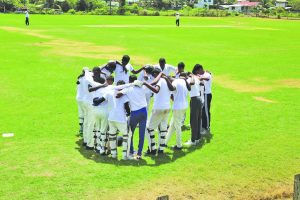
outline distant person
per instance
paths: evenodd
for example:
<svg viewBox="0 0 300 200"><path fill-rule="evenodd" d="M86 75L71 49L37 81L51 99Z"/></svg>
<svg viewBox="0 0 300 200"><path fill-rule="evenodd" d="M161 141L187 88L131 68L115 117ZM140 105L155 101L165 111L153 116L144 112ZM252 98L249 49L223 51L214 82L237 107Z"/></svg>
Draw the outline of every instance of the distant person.
<svg viewBox="0 0 300 200"><path fill-rule="evenodd" d="M176 16L176 26L178 26L179 28L180 23L179 22L180 18L180 14L177 12L175 16Z"/></svg>
<svg viewBox="0 0 300 200"><path fill-rule="evenodd" d="M29 15L28 11L25 11L25 18L26 18L25 22L26 26L29 26Z"/></svg>

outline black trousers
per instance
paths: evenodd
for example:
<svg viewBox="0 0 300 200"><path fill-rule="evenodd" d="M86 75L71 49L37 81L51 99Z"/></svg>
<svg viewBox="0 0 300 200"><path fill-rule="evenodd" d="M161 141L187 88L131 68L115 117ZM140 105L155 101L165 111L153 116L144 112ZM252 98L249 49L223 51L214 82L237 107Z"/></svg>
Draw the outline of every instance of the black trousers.
<svg viewBox="0 0 300 200"><path fill-rule="evenodd" d="M30 18L26 17L25 23L28 27L29 23L29 19Z"/></svg>
<svg viewBox="0 0 300 200"><path fill-rule="evenodd" d="M190 117L191 133L192 131L191 137L191 141L194 142L196 141L194 140L199 140L201 137L200 130L201 132L201 128L202 110L203 105L200 96L196 97L191 97L190 106Z"/></svg>
<svg viewBox="0 0 300 200"><path fill-rule="evenodd" d="M212 96L212 94L204 94L204 105L202 111L202 128L209 129L210 129L210 125L211 117L210 111Z"/></svg>
<svg viewBox="0 0 300 200"><path fill-rule="evenodd" d="M176 26L179 26L179 19L176 19Z"/></svg>

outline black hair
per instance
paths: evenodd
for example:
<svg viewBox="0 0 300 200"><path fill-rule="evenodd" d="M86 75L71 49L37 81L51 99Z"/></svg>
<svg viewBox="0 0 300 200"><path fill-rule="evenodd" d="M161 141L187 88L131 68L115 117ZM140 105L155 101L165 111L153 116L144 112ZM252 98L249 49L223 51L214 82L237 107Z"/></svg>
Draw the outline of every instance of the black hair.
<svg viewBox="0 0 300 200"><path fill-rule="evenodd" d="M154 69L154 67L152 66L148 66L145 70L147 74L152 74L152 73Z"/></svg>
<svg viewBox="0 0 300 200"><path fill-rule="evenodd" d="M130 75L129 78L129 83L133 83L136 79L137 81L137 76L135 75Z"/></svg>
<svg viewBox="0 0 300 200"><path fill-rule="evenodd" d="M196 74L196 71L201 70L203 70L203 68L201 64L196 64L193 69L192 72L194 74Z"/></svg>
<svg viewBox="0 0 300 200"><path fill-rule="evenodd" d="M117 83L117 85L124 85L126 83L122 80L119 80Z"/></svg>
<svg viewBox="0 0 300 200"><path fill-rule="evenodd" d="M111 75L107 77L106 80L112 80L110 81L114 82L114 77Z"/></svg>
<svg viewBox="0 0 300 200"><path fill-rule="evenodd" d="M116 63L114 62L108 62L106 66L105 67L111 74L116 68Z"/></svg>
<svg viewBox="0 0 300 200"><path fill-rule="evenodd" d="M181 77L185 77L185 78L189 75L185 72L181 72L180 75Z"/></svg>
<svg viewBox="0 0 300 200"><path fill-rule="evenodd" d="M166 62L165 58L160 58L159 61L159 63L164 62L162 63L166 63Z"/></svg>
<svg viewBox="0 0 300 200"><path fill-rule="evenodd" d="M152 76L153 74L157 74L161 73L161 69L157 68L154 68L152 72Z"/></svg>
<svg viewBox="0 0 300 200"><path fill-rule="evenodd" d="M180 68L184 69L185 68L185 64L183 62L179 62L178 64L178 68Z"/></svg>
<svg viewBox="0 0 300 200"><path fill-rule="evenodd" d="M124 55L122 58L122 61L124 61L128 63L130 61L130 57L128 55Z"/></svg>

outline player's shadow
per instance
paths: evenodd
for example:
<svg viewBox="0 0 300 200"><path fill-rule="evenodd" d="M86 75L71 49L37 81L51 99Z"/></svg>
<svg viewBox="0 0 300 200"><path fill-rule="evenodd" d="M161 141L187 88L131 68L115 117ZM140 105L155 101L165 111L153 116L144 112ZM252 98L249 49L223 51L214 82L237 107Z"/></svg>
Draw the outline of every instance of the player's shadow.
<svg viewBox="0 0 300 200"><path fill-rule="evenodd" d="M210 136L204 138L198 145L189 147L185 147L180 151L176 150L172 150L172 148L167 148L167 150L163 155L149 156L143 156L143 159L139 160L118 160L114 159L109 156L102 156L100 155L94 151L90 150L86 150L84 146L82 146L83 140L81 137L76 143L77 147L75 148L79 151L81 155L87 159L92 160L97 163L114 164L112 165L121 166L133 166L137 167L142 166L158 166L169 163L174 162L178 159L179 159L197 150L199 150L205 146L205 144L208 144L212 138L212 137L211 133ZM149 158L152 162L150 163L146 163Z"/></svg>

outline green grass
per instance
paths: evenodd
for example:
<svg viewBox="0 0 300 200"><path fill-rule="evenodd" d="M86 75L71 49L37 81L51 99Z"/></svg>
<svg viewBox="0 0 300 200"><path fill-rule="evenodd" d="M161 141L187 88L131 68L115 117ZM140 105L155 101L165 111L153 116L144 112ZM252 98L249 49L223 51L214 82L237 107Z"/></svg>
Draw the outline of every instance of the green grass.
<svg viewBox="0 0 300 200"><path fill-rule="evenodd" d="M0 138L0 199L155 199L157 195L169 194L172 199L256 199L279 196L290 198L293 187L293 176L300 171L300 134L299 121L300 117L299 94L300 63L299 50L300 21L294 21L248 18L181 18L182 28L171 27L175 22L173 17L65 16L51 16L31 15L31 27L24 27L24 15L0 15L0 132L14 132L15 138ZM159 57L165 57L168 63L176 65L179 61L185 61L188 70L197 62L214 73L212 112L212 141L198 148L185 149L183 153L175 153L171 150L167 150L167 156L160 158L146 158L139 162L123 162L99 157L80 148L80 138L76 135L78 129L75 81L83 66L91 67L106 62L108 58L119 59L125 53L130 55L135 67L144 62L156 63ZM82 25L129 25L126 27L88 27ZM257 101L253 97L262 97L274 102ZM183 140L190 138L190 132L184 132ZM59 40L59 44L54 45L53 40ZM140 28L134 25L149 25ZM18 28L8 30L7 26ZM74 46L67 46L73 42Z"/></svg>

